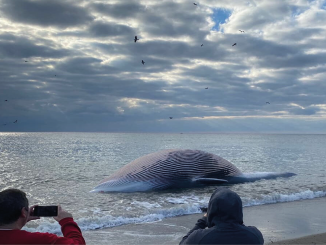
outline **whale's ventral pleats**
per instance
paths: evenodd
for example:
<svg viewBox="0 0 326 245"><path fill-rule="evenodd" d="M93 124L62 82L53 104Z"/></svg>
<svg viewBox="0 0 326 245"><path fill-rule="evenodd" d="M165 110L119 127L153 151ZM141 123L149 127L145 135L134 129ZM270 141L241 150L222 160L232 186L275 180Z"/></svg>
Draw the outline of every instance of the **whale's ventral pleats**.
<svg viewBox="0 0 326 245"><path fill-rule="evenodd" d="M118 170L107 178L101 181L99 185L94 188L93 192L130 192L145 191L162 190L172 188L184 188L199 187L207 185L213 185L229 183L237 183L245 181L251 181L238 168L228 161L217 155L199 150L185 150L173 149L171 150L164 150L146 155L136 159ZM261 179L267 176L277 177L276 173L265 173L267 174L259 175ZM256 174L254 180L258 180Z"/></svg>

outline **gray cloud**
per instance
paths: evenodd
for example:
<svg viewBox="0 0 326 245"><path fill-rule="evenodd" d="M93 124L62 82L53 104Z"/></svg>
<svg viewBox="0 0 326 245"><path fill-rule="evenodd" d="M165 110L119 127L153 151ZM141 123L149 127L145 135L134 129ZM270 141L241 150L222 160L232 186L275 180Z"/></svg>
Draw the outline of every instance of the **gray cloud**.
<svg viewBox="0 0 326 245"><path fill-rule="evenodd" d="M89 29L90 36L97 37L114 37L123 35L124 36L128 36L130 37L135 36L135 32L134 29L129 27L129 26L117 24L113 24L100 22L95 22L97 23L92 23Z"/></svg>
<svg viewBox="0 0 326 245"><path fill-rule="evenodd" d="M134 1L130 1L128 2L122 2L114 4L100 3L91 3L87 6L94 10L100 13L116 18L123 19L135 17L138 15L139 11L145 10L145 6L142 5Z"/></svg>
<svg viewBox="0 0 326 245"><path fill-rule="evenodd" d="M320 65L324 65L326 62L326 57L322 54L321 53L315 54L309 54L299 53L295 55L269 57L269 59L266 59L260 58L259 65L264 67L279 68L291 68L298 67L296 68L314 67Z"/></svg>
<svg viewBox="0 0 326 245"><path fill-rule="evenodd" d="M0 35L0 54L5 57L12 58L19 58L42 57L47 57L58 58L63 57L72 53L68 50L62 49L56 49L49 47L45 45L36 45L35 42L24 37L16 37L12 35L6 34L4 35Z"/></svg>
<svg viewBox="0 0 326 245"><path fill-rule="evenodd" d="M54 1L30 0L17 0L13 1L9 0L3 0L1 4L1 11L3 15L13 21L16 21L21 23L38 25L47 27L52 26L65 28L65 27L82 25L88 22L93 20L93 17L88 13L86 9L71 3L71 1L58 0Z"/></svg>
<svg viewBox="0 0 326 245"><path fill-rule="evenodd" d="M97 75L108 74L114 72L114 68L107 66L101 66L100 63L102 60L90 57L76 57L74 58L70 58L60 63L56 66L56 69L60 71L71 73L82 75Z"/></svg>
<svg viewBox="0 0 326 245"><path fill-rule="evenodd" d="M315 107L312 107L308 108L295 108L290 110L290 113L292 113L296 115L313 115L320 111L320 109Z"/></svg>
<svg viewBox="0 0 326 245"><path fill-rule="evenodd" d="M20 123L5 125L0 131L27 131L31 130L68 131L182 131L262 131L275 132L321 130L326 114L325 90L326 68L324 55L325 29L322 24L324 18L318 19L318 13L322 10L313 2L301 5L292 1L272 2L265 0L248 4L236 1L202 1L197 8L191 3L184 1L173 2L169 1L122 1L116 2L98 1L8 1L1 1L0 8L6 18L0 19L0 100L0 122L12 122L17 119ZM233 14L223 26L224 33L212 30L214 25L212 15L214 8L228 8ZM132 40L136 34L140 40L136 43ZM318 26L312 25L317 17ZM245 33L240 33L237 29L245 29Z"/></svg>

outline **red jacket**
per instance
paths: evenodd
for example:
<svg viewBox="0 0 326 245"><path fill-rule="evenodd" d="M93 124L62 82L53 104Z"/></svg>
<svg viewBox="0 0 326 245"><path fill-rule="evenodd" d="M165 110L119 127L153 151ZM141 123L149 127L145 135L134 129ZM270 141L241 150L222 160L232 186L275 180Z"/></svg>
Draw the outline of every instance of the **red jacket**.
<svg viewBox="0 0 326 245"><path fill-rule="evenodd" d="M0 244L59 244L69 244L73 245L86 244L81 232L80 228L78 227L77 223L74 222L72 218L65 218L59 221L60 226L61 224L61 229L64 237L60 237L54 234L49 233L31 232L26 231L22 230L0 230Z"/></svg>

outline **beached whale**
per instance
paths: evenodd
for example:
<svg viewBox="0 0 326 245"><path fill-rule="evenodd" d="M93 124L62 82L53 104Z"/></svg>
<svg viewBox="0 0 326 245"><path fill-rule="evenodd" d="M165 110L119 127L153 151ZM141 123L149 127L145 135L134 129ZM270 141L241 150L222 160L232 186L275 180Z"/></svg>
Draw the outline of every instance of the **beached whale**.
<svg viewBox="0 0 326 245"><path fill-rule="evenodd" d="M250 173L242 173L238 168L228 161L217 155L198 150L164 150L143 156L131 162L118 170L107 178L101 181L99 185L94 188L91 192L134 192L141 191L162 190L172 188L181 188L198 187L208 185L228 183L237 183L280 177L289 177L296 174L290 173L272 173L268 172Z"/></svg>

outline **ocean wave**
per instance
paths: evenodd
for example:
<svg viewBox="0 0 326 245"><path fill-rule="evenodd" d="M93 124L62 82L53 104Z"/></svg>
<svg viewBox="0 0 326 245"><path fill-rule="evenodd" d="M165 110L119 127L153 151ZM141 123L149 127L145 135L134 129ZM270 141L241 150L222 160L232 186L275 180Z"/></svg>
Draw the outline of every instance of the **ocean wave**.
<svg viewBox="0 0 326 245"><path fill-rule="evenodd" d="M301 200L312 199L316 198L325 197L326 195L326 191L316 191L306 190L298 193L288 194L275 193L277 194L263 196L263 198L257 199L255 199L243 200L243 205L244 207L268 204L279 203L289 202Z"/></svg>
<svg viewBox="0 0 326 245"><path fill-rule="evenodd" d="M99 213L89 217L80 218L76 220L82 231L100 229L130 224L134 224L150 222L156 222L166 218L190 214L201 213L201 207L207 207L208 200L196 200L194 203L194 196L184 196L179 199L175 198L167 198L167 202L176 204L180 206L166 209L156 209L150 210L151 214L142 215L138 217L128 217L120 216L116 217L109 215L102 215ZM326 191L318 191L306 190L301 192L289 194L276 193L272 195L268 195L255 199L247 199L243 198L243 206L246 207L268 204L289 202L301 200L318 198L326 196ZM35 232L46 232L60 234L61 232L60 227L57 223L41 221L37 227L24 227L24 230ZM154 206L145 202L141 203L147 207L152 207ZM155 204L154 207L158 207Z"/></svg>
<svg viewBox="0 0 326 245"><path fill-rule="evenodd" d="M125 217L121 216L115 217L110 215L96 216L81 218L75 220L78 225L82 231L91 230L114 227L119 226L130 224L134 224L152 222L156 222L166 218L190 214L201 213L199 204L191 206L184 207L165 209L159 210L154 213L140 216L141 217ZM61 230L58 223L48 222L42 222L36 227L25 227L22 229L32 232L47 232L57 234L61 234Z"/></svg>

